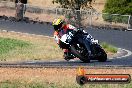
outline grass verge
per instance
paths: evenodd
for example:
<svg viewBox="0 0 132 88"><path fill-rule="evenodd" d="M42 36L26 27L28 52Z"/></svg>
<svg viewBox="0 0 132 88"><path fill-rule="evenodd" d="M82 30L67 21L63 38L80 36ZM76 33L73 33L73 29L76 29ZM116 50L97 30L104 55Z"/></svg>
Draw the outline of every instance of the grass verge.
<svg viewBox="0 0 132 88"><path fill-rule="evenodd" d="M105 50L107 52L113 53L117 53L118 49L117 47L116 49L116 47L105 42L102 42L101 45Z"/></svg>
<svg viewBox="0 0 132 88"><path fill-rule="evenodd" d="M7 80L0 83L0 88L114 88L112 87L121 88L131 88L132 84L132 82L129 84L112 84L114 85L110 84L87 84L83 86L81 86L77 84L69 84L65 85L61 84L60 86L60 84L50 83L34 82L36 81L29 83L25 81L23 81L23 82L18 80L12 81Z"/></svg>
<svg viewBox="0 0 132 88"><path fill-rule="evenodd" d="M27 42L20 40L12 39L8 38L4 38L0 37L0 56L2 54L9 53L11 50L19 48L25 48L29 46L30 44Z"/></svg>
<svg viewBox="0 0 132 88"><path fill-rule="evenodd" d="M9 32L0 32L0 60L3 61L16 61L33 60L47 60L58 59L62 59L63 53L61 49L59 49L59 48L55 42L53 38L50 38L42 36L29 35L25 34Z"/></svg>
<svg viewBox="0 0 132 88"><path fill-rule="evenodd" d="M35 60L45 60L62 59L63 57L63 52L58 46L55 42L53 38L46 37L42 36L32 35L21 34L9 32L0 32L0 60L3 61L12 61ZM111 53L113 54L117 52L117 48L113 46L106 43L103 43L101 44L104 49L105 49L107 53Z"/></svg>

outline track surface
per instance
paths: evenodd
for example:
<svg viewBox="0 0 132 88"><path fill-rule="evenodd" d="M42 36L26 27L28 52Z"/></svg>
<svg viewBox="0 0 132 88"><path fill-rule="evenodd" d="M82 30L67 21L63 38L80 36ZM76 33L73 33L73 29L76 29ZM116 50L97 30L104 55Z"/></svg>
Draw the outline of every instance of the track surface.
<svg viewBox="0 0 132 88"><path fill-rule="evenodd" d="M116 46L122 48L132 51L132 31L126 31L112 30L108 30L100 29L102 30L90 29L86 29L94 38L100 40L100 41L104 41L111 44ZM61 61L30 61L20 62L16 64L19 65L29 65L48 66L46 65L51 66L81 66L79 65L84 66L132 66L132 55L127 57L122 58L118 58L110 59L106 62L101 62L93 61L90 63L81 63L81 62L77 60L78 61L73 61L67 62L63 60ZM44 25L40 24L32 24L21 22L14 22L4 21L0 21L0 29L11 31L13 31L27 33L39 35L49 36L53 36L53 29L51 25L43 24Z"/></svg>

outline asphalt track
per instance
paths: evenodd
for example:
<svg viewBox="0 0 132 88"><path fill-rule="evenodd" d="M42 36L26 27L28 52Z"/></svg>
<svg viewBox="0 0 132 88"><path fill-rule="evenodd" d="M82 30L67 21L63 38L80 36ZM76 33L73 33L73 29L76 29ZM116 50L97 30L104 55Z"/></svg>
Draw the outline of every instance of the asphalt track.
<svg viewBox="0 0 132 88"><path fill-rule="evenodd" d="M27 61L23 62L15 63L15 65L19 65L42 66L53 66L51 67L60 66L74 67L79 66L97 66L95 67L102 66L132 66L132 55L129 56L120 58L107 59L109 60L107 62L103 62L91 61L91 63L82 63L81 61L77 60L72 61L68 62L64 61L65 60L57 61L59 60L51 61ZM94 38L100 40L101 43L103 41L109 43L120 48L126 49L132 51L132 31L124 31L116 30L96 29L86 29ZM0 20L0 29L10 31L12 31L26 33L39 35L50 36L52 37L53 35L53 29L51 25L43 24L33 24L22 22L16 22L4 21ZM0 64L0 65L1 66L3 63Z"/></svg>

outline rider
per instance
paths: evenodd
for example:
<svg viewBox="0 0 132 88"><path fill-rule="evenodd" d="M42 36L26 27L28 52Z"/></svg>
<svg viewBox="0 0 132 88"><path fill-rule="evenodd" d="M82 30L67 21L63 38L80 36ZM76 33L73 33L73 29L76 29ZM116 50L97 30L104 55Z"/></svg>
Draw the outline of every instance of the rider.
<svg viewBox="0 0 132 88"><path fill-rule="evenodd" d="M69 30L76 31L78 31L76 30L78 29L73 26L69 24L65 24L65 21L59 18L57 19L55 19L52 24L54 28L55 32L54 33L54 37L58 45L60 44L60 40L62 36L68 32ZM75 57L71 56L69 51L67 50L69 49L64 49L64 55L63 55L65 60L68 60L73 58Z"/></svg>
<svg viewBox="0 0 132 88"><path fill-rule="evenodd" d="M76 32L79 30L77 28L70 24L66 24L65 21L59 18L57 19L55 19L52 24L54 28L55 32L54 33L54 37L57 42L58 46L60 44L60 40L63 35L68 33L70 31ZM72 57L68 49L64 49L64 55L63 55L65 60L69 60L75 57L73 55ZM90 49L89 52L91 53ZM90 36L91 38L93 37L91 36ZM86 33L85 30L84 32Z"/></svg>

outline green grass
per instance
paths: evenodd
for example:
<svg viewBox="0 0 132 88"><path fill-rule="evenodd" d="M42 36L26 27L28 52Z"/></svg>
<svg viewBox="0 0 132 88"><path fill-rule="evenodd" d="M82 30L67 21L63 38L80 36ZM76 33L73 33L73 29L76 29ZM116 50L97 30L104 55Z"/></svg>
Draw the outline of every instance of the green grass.
<svg viewBox="0 0 132 88"><path fill-rule="evenodd" d="M6 53L11 52L9 51L14 50L18 48L24 48L29 46L30 44L27 42L20 40L12 39L8 38L4 38L0 37L0 55Z"/></svg>
<svg viewBox="0 0 132 88"><path fill-rule="evenodd" d="M0 60L2 61L6 61L8 56L9 59L10 55L8 54L11 54L13 56L14 53L12 52L16 50L21 50L25 49L31 45L30 43L22 40L13 39L9 38L4 38L0 37Z"/></svg>
<svg viewBox="0 0 132 88"><path fill-rule="evenodd" d="M37 82L33 82L29 83L24 81L21 82L17 80L13 81L6 80L6 81L1 82L0 84L0 88L58 88L59 86L53 83L44 83L40 82L42 83Z"/></svg>
<svg viewBox="0 0 132 88"><path fill-rule="evenodd" d="M65 85L61 84L52 83L44 82L46 83L40 82L31 82L29 83L25 81L20 81L18 80L12 81L7 80L5 81L0 82L0 88L131 88L132 86L132 82L129 84L86 84L82 86L79 85L75 83L76 84L63 84Z"/></svg>
<svg viewBox="0 0 132 88"><path fill-rule="evenodd" d="M43 87L45 86L40 83L29 83L29 84L25 82L15 81L7 81L9 80L2 82L0 84L0 88L45 88L47 87Z"/></svg>
<svg viewBox="0 0 132 88"><path fill-rule="evenodd" d="M106 51L106 52L117 53L118 50L119 49L114 46L104 42L102 42L101 45Z"/></svg>

